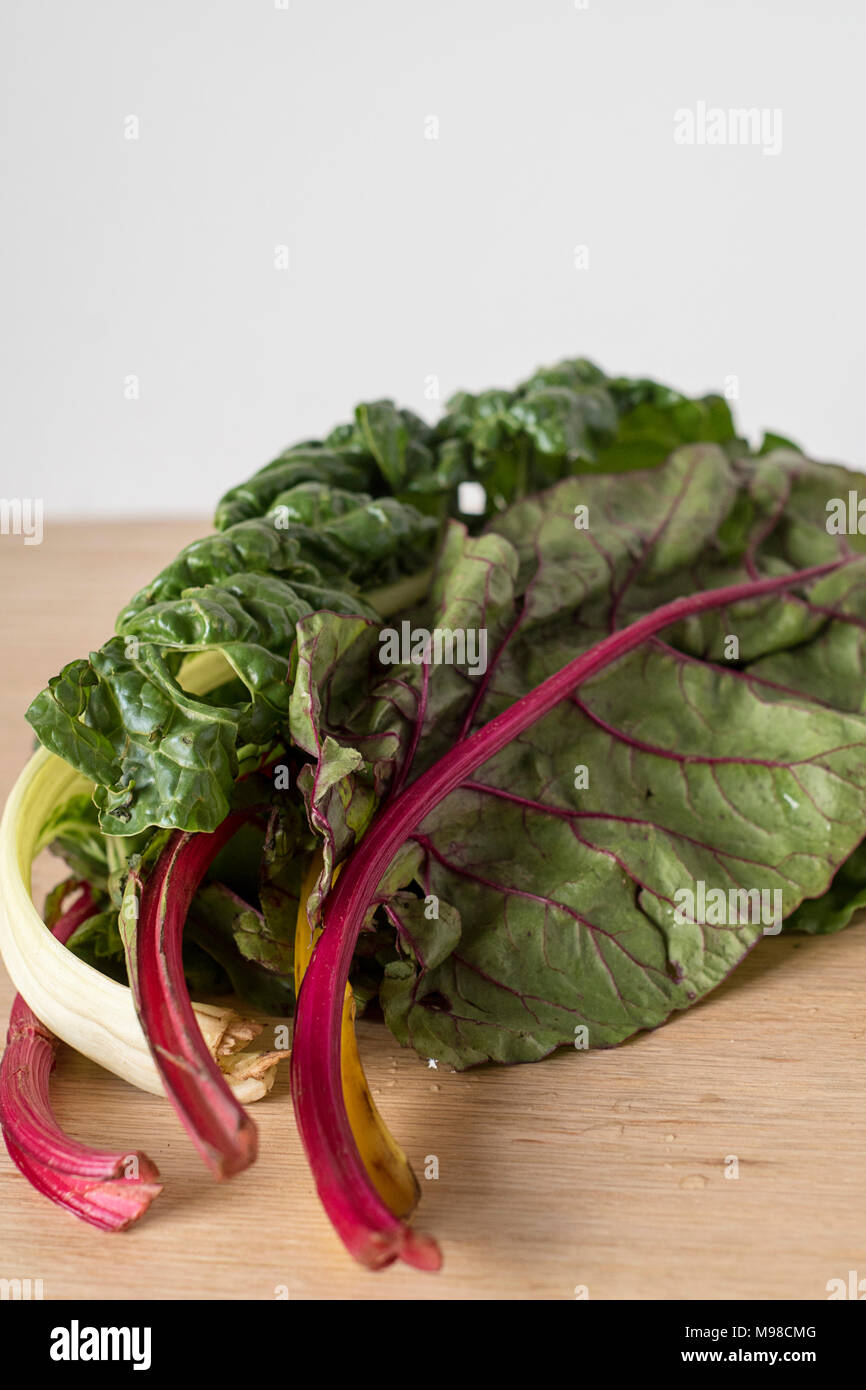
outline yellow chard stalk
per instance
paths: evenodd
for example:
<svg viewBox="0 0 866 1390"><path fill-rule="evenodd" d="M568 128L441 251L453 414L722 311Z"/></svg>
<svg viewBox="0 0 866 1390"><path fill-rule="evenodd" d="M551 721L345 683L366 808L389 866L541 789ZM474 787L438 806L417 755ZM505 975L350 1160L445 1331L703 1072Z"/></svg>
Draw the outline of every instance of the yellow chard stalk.
<svg viewBox="0 0 866 1390"><path fill-rule="evenodd" d="M360 1059L355 1030L355 1002L351 985L347 983L344 995L341 1032L341 1074L343 1097L353 1137L367 1172L380 1197L395 1216L405 1218L414 1210L420 1195L420 1189L410 1164L380 1115L370 1092ZM297 918L294 955L295 989L298 994L320 930L313 931L307 912L307 902L322 869L322 857L318 851L313 855L302 886Z"/></svg>

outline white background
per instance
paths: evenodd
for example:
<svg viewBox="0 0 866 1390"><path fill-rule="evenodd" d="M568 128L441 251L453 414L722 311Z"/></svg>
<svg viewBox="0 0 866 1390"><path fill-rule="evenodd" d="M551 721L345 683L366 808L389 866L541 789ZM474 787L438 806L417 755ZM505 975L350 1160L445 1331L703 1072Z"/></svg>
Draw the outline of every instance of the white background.
<svg viewBox="0 0 866 1390"><path fill-rule="evenodd" d="M285 10L268 0L4 0L1 41L5 103L1 496L43 496L46 516L210 514L218 494L295 440L324 433L360 400L387 394L433 418L424 379L437 375L443 400L455 388L506 385L562 355L588 355L613 372L655 375L693 393L739 378L738 418L751 435L765 425L795 437L816 456L864 466L864 106L866 11L860 0L752 2L573 0L289 0ZM782 109L783 151L774 159L755 147L680 147L673 142L674 111L697 104ZM289 271L274 269L274 246L289 246ZM574 269L574 246L588 246L589 269ZM124 399L124 379L139 377L140 400ZM128 115L140 120L140 139L123 138ZM428 116L439 119L439 140L425 139Z"/></svg>

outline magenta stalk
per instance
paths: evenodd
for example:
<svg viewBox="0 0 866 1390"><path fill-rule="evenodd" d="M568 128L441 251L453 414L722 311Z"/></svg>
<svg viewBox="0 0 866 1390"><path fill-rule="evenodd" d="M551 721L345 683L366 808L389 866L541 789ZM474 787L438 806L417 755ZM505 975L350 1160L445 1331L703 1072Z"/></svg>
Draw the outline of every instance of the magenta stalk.
<svg viewBox="0 0 866 1390"><path fill-rule="evenodd" d="M99 1150L72 1139L61 1129L51 1107L49 1078L55 1064L58 1039L39 1022L20 994L14 997L6 1044L0 1068L0 1124L9 1154L20 1171L38 1191L82 1220L107 1231L123 1230L141 1216L162 1189L156 1165L140 1150L121 1153ZM81 894L58 920L52 932L64 945L76 928L98 911L87 884L80 884Z"/></svg>

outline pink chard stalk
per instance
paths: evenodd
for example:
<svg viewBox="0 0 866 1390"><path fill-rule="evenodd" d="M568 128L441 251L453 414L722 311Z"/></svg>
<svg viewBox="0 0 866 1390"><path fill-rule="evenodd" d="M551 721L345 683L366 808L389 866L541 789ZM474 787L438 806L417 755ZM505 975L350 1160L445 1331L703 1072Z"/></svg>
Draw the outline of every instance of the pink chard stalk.
<svg viewBox="0 0 866 1390"><path fill-rule="evenodd" d="M141 1022L166 1091L195 1146L218 1179L234 1175L255 1162L258 1130L232 1093L198 1026L185 982L182 958L182 935L189 908L204 875L214 858L247 818L246 813L232 813L213 833L173 833L152 870L138 884L140 895L137 926L127 947L130 982Z"/></svg>
<svg viewBox="0 0 866 1390"><path fill-rule="evenodd" d="M370 1180L353 1137L342 1095L340 1059L341 1021L344 992L360 928L380 882L397 850L438 803L499 751L545 715L579 686L664 628L699 613L802 585L847 563L844 558L783 576L704 591L673 601L602 640L464 740L385 805L342 870L324 905L322 932L303 981L296 1012L292 1057L292 1092L298 1125L326 1213L352 1256L371 1268L381 1268L399 1259L419 1268L435 1271L442 1261L434 1239L416 1233L386 1207Z"/></svg>
<svg viewBox="0 0 866 1390"><path fill-rule="evenodd" d="M6 1047L0 1066L0 1125L11 1159L33 1186L51 1200L88 1223L110 1232L124 1229L139 1218L162 1189L157 1168L143 1152L114 1153L92 1148L67 1136L58 1123L50 1104L49 1079L55 1063L58 1039L42 1025L19 994L12 1004ZM79 894L55 924L53 934L64 945L73 932L98 910L87 884L74 884Z"/></svg>

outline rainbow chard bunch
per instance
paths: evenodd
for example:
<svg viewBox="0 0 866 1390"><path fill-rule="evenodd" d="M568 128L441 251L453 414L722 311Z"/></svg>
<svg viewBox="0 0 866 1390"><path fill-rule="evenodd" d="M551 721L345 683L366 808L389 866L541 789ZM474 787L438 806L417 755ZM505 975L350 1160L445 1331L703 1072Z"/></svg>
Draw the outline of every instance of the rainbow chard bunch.
<svg viewBox="0 0 866 1390"><path fill-rule="evenodd" d="M866 898L866 681L861 652L866 613L866 542L831 520L858 480L842 468L814 463L780 435L751 450L719 397L691 400L652 382L609 377L582 359L539 372L516 390L457 395L435 427L385 400L364 405L325 440L291 448L220 502L216 532L189 547L120 613L115 634L99 651L66 667L27 711L43 746L13 789L0 832L3 957L19 992L0 1078L0 1117L12 1159L40 1190L95 1225L128 1225L160 1189L145 1156L89 1154L56 1132L46 1094L56 1037L140 1086L167 1094L207 1165L221 1179L253 1161L257 1135L246 1106L269 1090L285 1047L262 1047L263 1017L292 1020L291 1081L296 1118L325 1210L351 1254L373 1269L400 1259L425 1270L439 1267L439 1247L410 1223L419 1185L368 1092L353 1032L358 1012L378 1013L399 1042L454 1068L540 1060L562 1046L612 1046L706 996L768 931L835 932ZM73 874L43 922L29 898L29 864L49 844Z"/></svg>

